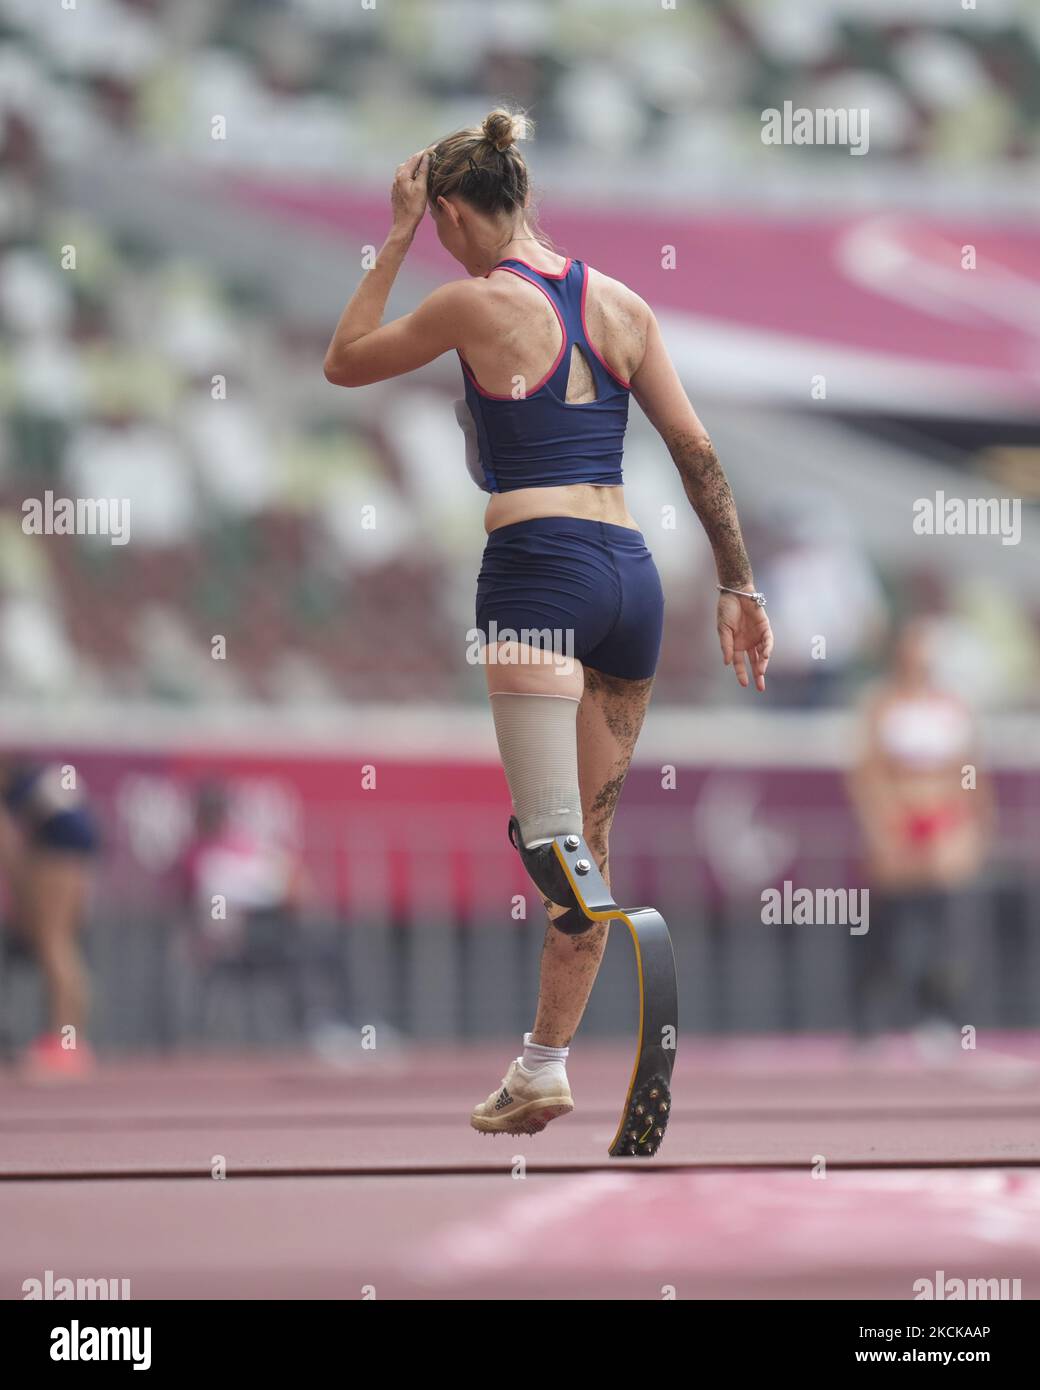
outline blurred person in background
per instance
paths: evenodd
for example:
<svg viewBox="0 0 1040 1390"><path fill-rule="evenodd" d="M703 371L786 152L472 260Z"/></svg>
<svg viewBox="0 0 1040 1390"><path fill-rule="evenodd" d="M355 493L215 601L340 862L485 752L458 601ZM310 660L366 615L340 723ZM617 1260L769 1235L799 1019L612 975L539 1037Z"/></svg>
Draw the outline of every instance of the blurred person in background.
<svg viewBox="0 0 1040 1390"><path fill-rule="evenodd" d="M302 1032L306 1019L305 965L300 927L304 890L303 868L297 855L280 846L271 845L235 819L229 790L221 781L206 781L196 792L194 833L181 858L178 871L192 957L201 974L196 1024L202 1027L211 985L218 974L238 976L249 986L262 974L275 979L285 988L296 1030ZM247 1001L252 1009L251 988Z"/></svg>
<svg viewBox="0 0 1040 1390"><path fill-rule="evenodd" d="M463 370L465 400L455 403L472 478L490 497L484 519L488 538L477 586L476 625L501 757L513 804L510 837L537 881L557 835L582 834L608 884L608 836L654 683L663 627L663 593L655 562L625 501L621 462L631 394L664 440L713 549L718 579L717 627L723 658L743 688L763 689L773 639L745 549L732 494L707 432L690 404L650 307L627 286L554 249L533 219L527 167L516 142L529 132L524 116L497 108L477 127L457 131L399 165L391 193L394 226L341 316L326 354L325 375L332 384L356 388L402 375L455 350ZM500 1086L472 1112L470 1123L482 1133L534 1133L573 1109L565 1062L603 958L609 928L542 894L548 917L536 1019ZM469 276L439 287L410 314L383 325L386 301L428 205L438 238Z"/></svg>
<svg viewBox="0 0 1040 1390"><path fill-rule="evenodd" d="M79 941L99 839L94 817L74 768L0 757L0 863L8 888L11 927L35 958L45 980L50 1030L38 1037L23 1056L23 1071L29 1078L44 1080L76 1079L92 1071L94 1056L85 1036L89 1002L89 980Z"/></svg>
<svg viewBox="0 0 1040 1390"><path fill-rule="evenodd" d="M876 654L885 632L887 617L880 581L843 504L831 495L807 489L784 498L777 512L779 536L775 549L760 568L760 579L770 598L771 621L782 642L771 668L771 703L810 708L836 703L847 681L864 661Z"/></svg>
<svg viewBox="0 0 1040 1390"><path fill-rule="evenodd" d="M922 1043L949 1041L958 1022L957 1006L966 975L965 953L954 928L955 900L969 889L982 867L991 831L993 804L988 779L979 773L978 737L969 707L957 694L942 687L935 678L937 629L930 620L918 618L906 622L894 637L888 677L866 705L862 751L848 782L864 841L870 901L869 932L852 940L853 1027L859 1040L866 1040L908 1013Z"/></svg>

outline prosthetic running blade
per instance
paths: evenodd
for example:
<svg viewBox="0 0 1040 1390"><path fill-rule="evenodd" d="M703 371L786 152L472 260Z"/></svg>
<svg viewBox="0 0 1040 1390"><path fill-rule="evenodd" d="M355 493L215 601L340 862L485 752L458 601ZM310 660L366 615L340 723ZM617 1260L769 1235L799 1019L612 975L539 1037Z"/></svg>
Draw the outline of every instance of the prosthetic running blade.
<svg viewBox="0 0 1040 1390"><path fill-rule="evenodd" d="M678 1030L677 978L673 947L665 921L652 907L624 911L617 906L583 839L575 835L555 837L553 849L582 912L593 921L623 920L630 931L635 952L639 995L639 1032L638 1049L619 1126L608 1151L611 1157L652 1157L662 1144L671 1109L670 1085Z"/></svg>

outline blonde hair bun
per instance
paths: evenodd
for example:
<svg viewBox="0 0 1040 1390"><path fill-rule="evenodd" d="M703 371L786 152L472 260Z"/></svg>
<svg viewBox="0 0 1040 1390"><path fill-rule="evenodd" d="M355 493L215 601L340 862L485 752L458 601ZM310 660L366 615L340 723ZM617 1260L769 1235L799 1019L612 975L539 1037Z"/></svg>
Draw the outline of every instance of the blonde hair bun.
<svg viewBox="0 0 1040 1390"><path fill-rule="evenodd" d="M500 152L507 150L511 145L530 136L531 132L531 124L527 117L521 113L514 113L498 107L486 117L482 126L483 137Z"/></svg>

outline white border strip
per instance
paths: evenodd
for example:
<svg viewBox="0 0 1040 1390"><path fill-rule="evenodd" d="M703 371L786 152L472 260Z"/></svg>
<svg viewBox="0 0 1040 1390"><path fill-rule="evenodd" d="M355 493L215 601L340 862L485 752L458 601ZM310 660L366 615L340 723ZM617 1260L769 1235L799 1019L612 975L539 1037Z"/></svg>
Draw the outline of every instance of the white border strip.
<svg viewBox="0 0 1040 1390"><path fill-rule="evenodd" d="M0 723L5 747L73 747L136 755L184 754L376 758L483 763L498 761L491 712L486 705L368 705L280 709L257 705L172 709L143 704L115 704L58 711L20 704L0 704ZM651 709L637 749L636 765L826 768L845 768L856 749L859 719L854 711L801 712L702 706L693 709L663 706ZM1040 770L1040 715L1003 713L982 720L986 761L992 767Z"/></svg>

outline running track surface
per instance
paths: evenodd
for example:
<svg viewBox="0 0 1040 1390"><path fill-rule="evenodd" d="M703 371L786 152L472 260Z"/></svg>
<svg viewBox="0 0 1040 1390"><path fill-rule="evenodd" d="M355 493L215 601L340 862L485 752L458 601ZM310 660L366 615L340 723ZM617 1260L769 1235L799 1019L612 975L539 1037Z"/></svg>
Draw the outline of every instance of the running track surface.
<svg viewBox="0 0 1040 1390"><path fill-rule="evenodd" d="M914 1298L917 1279L1020 1279L1023 1299L1040 1297L1040 1036L980 1036L977 1049L923 1059L908 1040L895 1040L879 1053L855 1057L840 1040L685 1041L678 1055L671 1125L658 1159L607 1158L632 1060L628 1048L578 1043L569 1068L577 1109L535 1138L483 1137L468 1129L468 1110L494 1088L515 1049L510 1043L359 1053L338 1066L312 1057L190 1057L109 1062L89 1083L48 1089L0 1077L0 1298L23 1298L22 1281L43 1276L130 1279L133 1298L780 1298ZM211 1176L222 1158L227 1178Z"/></svg>

